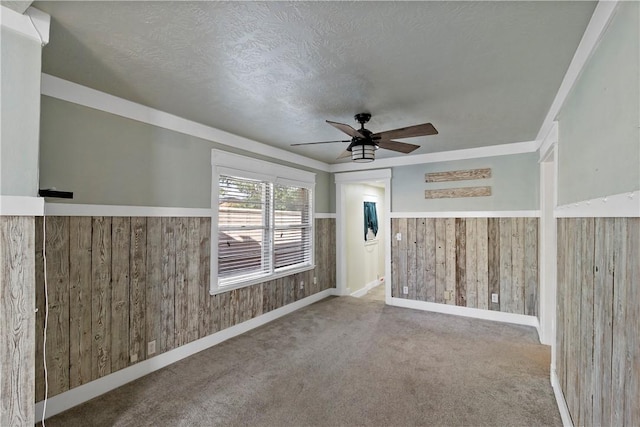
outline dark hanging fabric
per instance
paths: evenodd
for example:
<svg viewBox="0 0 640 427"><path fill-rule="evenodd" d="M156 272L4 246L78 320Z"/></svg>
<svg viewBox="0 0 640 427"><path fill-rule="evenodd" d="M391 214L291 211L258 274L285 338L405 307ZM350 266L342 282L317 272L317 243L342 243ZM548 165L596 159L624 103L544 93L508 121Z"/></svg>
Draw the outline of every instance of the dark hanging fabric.
<svg viewBox="0 0 640 427"><path fill-rule="evenodd" d="M377 236L378 228L378 222L375 202L364 202L364 237L366 242L367 238L368 230L371 229L373 234Z"/></svg>

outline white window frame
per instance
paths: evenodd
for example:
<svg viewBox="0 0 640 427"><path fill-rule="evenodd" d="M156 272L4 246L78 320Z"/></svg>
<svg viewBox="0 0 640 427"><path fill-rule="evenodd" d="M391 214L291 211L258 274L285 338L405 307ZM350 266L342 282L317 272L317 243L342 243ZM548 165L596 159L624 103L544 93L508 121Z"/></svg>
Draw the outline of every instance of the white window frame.
<svg viewBox="0 0 640 427"><path fill-rule="evenodd" d="M313 205L315 193L315 173L305 171L253 158L213 149L211 159L212 169L211 192L211 213L210 264L211 271L210 290L211 295L264 282L315 268L314 242L315 238L315 215ZM311 246L310 263L301 267L283 268L277 272L272 264L271 273L226 285L220 286L218 274L218 247L219 181L220 175L231 175L244 178L264 180L276 184L296 186L308 189L310 193L309 213L311 232Z"/></svg>

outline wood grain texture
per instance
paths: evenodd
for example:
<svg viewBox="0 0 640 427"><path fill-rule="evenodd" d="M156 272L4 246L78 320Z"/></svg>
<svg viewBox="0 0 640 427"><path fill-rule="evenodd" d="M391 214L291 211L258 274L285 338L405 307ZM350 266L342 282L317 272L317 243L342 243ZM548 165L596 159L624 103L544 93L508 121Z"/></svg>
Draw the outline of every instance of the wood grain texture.
<svg viewBox="0 0 640 427"><path fill-rule="evenodd" d="M213 296L209 295L211 218L107 217L48 217L46 245L50 252L49 280L52 318L47 336L49 351L51 343L61 341L48 355L51 379L56 385L50 392L51 396L210 334L335 286L335 219L320 219L321 232L316 235L316 269L306 271ZM31 271L38 286L33 293L40 311L32 331L38 334L35 347L39 358L36 363L36 387L39 394L30 396L30 401L43 399L42 344L44 301L44 277L42 248L45 244L42 229L42 219L38 219L40 231L35 234L30 254L34 261ZM148 343L156 341L154 354L147 354Z"/></svg>
<svg viewBox="0 0 640 427"><path fill-rule="evenodd" d="M456 270L457 266L456 257L456 222L455 218L447 218L445 221L445 290L450 292L452 297L444 302L447 304L456 305Z"/></svg>
<svg viewBox="0 0 640 427"><path fill-rule="evenodd" d="M440 182L455 181L468 180L485 179L491 177L491 168L482 168L478 169L462 170L430 173L425 174L425 182Z"/></svg>
<svg viewBox="0 0 640 427"><path fill-rule="evenodd" d="M44 240L43 217L35 217L35 300L36 304L35 329L35 400L38 401L44 399L44 379L43 348L44 323L45 313L44 270L43 250L44 244Z"/></svg>
<svg viewBox="0 0 640 427"><path fill-rule="evenodd" d="M156 355L159 348L161 336L162 310L162 270L163 248L162 244L163 236L162 218L156 217L147 217L147 256L146 267L147 271L145 295L145 325L146 345L154 341L156 345ZM148 358L154 354L147 354Z"/></svg>
<svg viewBox="0 0 640 427"><path fill-rule="evenodd" d="M524 310L524 314L534 316L538 315L539 296L538 285L539 281L538 276L538 232L539 222L537 218L525 218L524 233Z"/></svg>
<svg viewBox="0 0 640 427"><path fill-rule="evenodd" d="M70 341L69 387L73 388L91 381L91 318L92 296L91 292L92 274L91 266L92 248L92 222L90 217L69 217L70 261L70 285L69 289L70 313L69 319Z"/></svg>
<svg viewBox="0 0 640 427"><path fill-rule="evenodd" d="M456 198L479 197L491 196L492 191L490 186L480 186L478 187L464 187L445 189L425 190L425 199L450 198Z"/></svg>
<svg viewBox="0 0 640 427"><path fill-rule="evenodd" d="M211 222L210 218L199 218L199 287L200 291L199 304L199 316L200 321L198 326L199 330L199 337L204 337L213 333L217 332L216 325L210 313L214 307L214 298L209 294L210 286L210 246Z"/></svg>
<svg viewBox="0 0 640 427"><path fill-rule="evenodd" d="M92 222L92 314L91 318L92 332L92 381L111 372L111 218L105 217L93 217Z"/></svg>
<svg viewBox="0 0 640 427"><path fill-rule="evenodd" d="M160 341L156 344L156 348L161 352L165 352L174 348L175 344L175 302L176 280L176 254L177 238L175 230L177 218L162 218L162 256L161 269L162 275L160 285L160 308L161 312L160 329Z"/></svg>
<svg viewBox="0 0 640 427"><path fill-rule="evenodd" d="M640 269L638 265L640 240L640 218L564 218L558 220L557 370L561 386L574 424L590 426L615 425L638 425L638 402L640 398L638 387L638 280Z"/></svg>
<svg viewBox="0 0 640 427"><path fill-rule="evenodd" d="M421 301L427 301L427 271L428 269L426 264L428 263L427 250L425 243L426 239L426 219L420 218L416 220L416 280L415 299Z"/></svg>
<svg viewBox="0 0 640 427"><path fill-rule="evenodd" d="M412 280L414 257L407 248L407 260L403 262L401 241L392 242L392 262L393 292L401 292L402 286L409 286L410 291L407 298L421 300L452 304L473 308L488 309L520 314L537 315L538 293L537 255L538 251L538 218L393 218L392 223L392 237L406 227L407 245L412 246L414 235L416 240L416 255L415 259L416 281ZM499 303L491 303L491 293L499 294ZM445 294L453 290L453 300L445 300ZM416 286L415 296L411 294L411 286Z"/></svg>
<svg viewBox="0 0 640 427"><path fill-rule="evenodd" d="M614 224L614 232L616 237L614 243L614 258L613 307L613 333L612 368L611 425L624 425L624 403L626 399L625 393L627 361L626 359L628 338L631 333L637 334L638 331L630 332L627 327L627 322L631 320L627 318L627 275L628 271L627 242L627 218L616 218Z"/></svg>
<svg viewBox="0 0 640 427"><path fill-rule="evenodd" d="M131 221L129 217L112 217L112 226L111 301L111 372L126 368L129 364L129 279L130 257Z"/></svg>
<svg viewBox="0 0 640 427"><path fill-rule="evenodd" d="M146 311L145 307L146 297L146 289L147 285L146 281L147 241L147 222L145 217L132 217L131 222L130 253L130 278L129 311L129 348L130 362L135 364L134 360L139 362L146 358Z"/></svg>
<svg viewBox="0 0 640 427"><path fill-rule="evenodd" d="M46 245L47 275L49 302L49 311L46 359L48 369L49 387L49 394L54 395L69 390L69 353L70 349L69 330L69 217L47 217L46 222Z"/></svg>
<svg viewBox="0 0 640 427"><path fill-rule="evenodd" d="M490 299L488 273L488 218L476 218L476 238L477 242L476 261L477 296L477 308L482 309L488 309Z"/></svg>
<svg viewBox="0 0 640 427"><path fill-rule="evenodd" d="M426 271L425 274L426 301L431 302L435 302L436 298L436 223L434 218L425 219L425 237L424 241L425 249L425 260L424 267Z"/></svg>
<svg viewBox="0 0 640 427"><path fill-rule="evenodd" d="M417 219L413 218L407 218L406 241L406 273L407 279L406 284L408 287L408 293L405 298L416 300L417 291L417 276L416 272L417 266Z"/></svg>
<svg viewBox="0 0 640 427"><path fill-rule="evenodd" d="M588 426L592 425L593 392L591 383L593 367L593 330L594 316L593 312L594 300L593 275L594 277L594 222L593 218L585 218L582 223L581 233L583 237L583 242L581 256L583 266L580 279L582 289L581 292L581 302L580 323L582 326L582 330L580 334L580 371L581 371L579 387L580 393L579 399L580 403L580 412L579 417L582 425Z"/></svg>
<svg viewBox="0 0 640 427"><path fill-rule="evenodd" d="M466 285L465 283L466 295L466 307L478 308L478 301L477 297L478 293L477 266L478 259L477 256L477 249L478 245L477 240L478 236L477 229L477 220L474 218L470 218L465 220L465 243L466 241L465 265Z"/></svg>
<svg viewBox="0 0 640 427"><path fill-rule="evenodd" d="M174 218L175 259L174 282L174 337L174 344L177 348L189 342L188 337L189 328L188 297L187 269L188 265L187 242L187 226L188 218Z"/></svg>
<svg viewBox="0 0 640 427"><path fill-rule="evenodd" d="M35 222L33 217L1 216L0 221L0 358L2 362L0 366L0 426L29 426L34 424L33 405L34 394L35 332L35 315L33 310L35 303Z"/></svg>
<svg viewBox="0 0 640 427"><path fill-rule="evenodd" d="M526 269L524 253L524 218L511 218L511 224L512 240L511 244L512 250L512 284L511 288L512 312L518 314L524 314L525 275L525 269Z"/></svg>
<svg viewBox="0 0 640 427"><path fill-rule="evenodd" d="M488 245L487 249L488 257L488 306L490 310L500 311L501 308L499 296L498 302L492 302L492 295L495 294L500 295L500 218L488 218Z"/></svg>
<svg viewBox="0 0 640 427"><path fill-rule="evenodd" d="M467 297L466 256L467 243L466 242L466 219L462 218L455 218L455 233L456 239L454 243L455 248L456 266L456 274L455 293L456 297L455 304L463 307L467 306Z"/></svg>
<svg viewBox="0 0 640 427"><path fill-rule="evenodd" d="M500 267L500 290L499 294L500 306L500 310L506 312L513 312L514 306L512 299L512 289L513 285L512 274L512 232L511 228L512 223L511 218L500 218L499 223Z"/></svg>
<svg viewBox="0 0 640 427"><path fill-rule="evenodd" d="M627 330L637 332L628 334L625 361L626 359L626 376L624 410L623 418L625 425L640 425L640 406L638 402L640 398L640 338L638 334L640 330L640 218L628 218L627 223L627 240L626 247L627 263L626 282L627 286L626 295L627 305L626 309L627 323Z"/></svg>

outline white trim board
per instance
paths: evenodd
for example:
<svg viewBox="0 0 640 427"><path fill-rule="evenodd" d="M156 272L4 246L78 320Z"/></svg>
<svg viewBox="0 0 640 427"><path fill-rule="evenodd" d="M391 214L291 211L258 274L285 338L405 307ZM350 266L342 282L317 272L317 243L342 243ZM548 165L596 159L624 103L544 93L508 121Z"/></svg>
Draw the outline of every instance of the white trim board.
<svg viewBox="0 0 640 427"><path fill-rule="evenodd" d="M541 212L538 210L516 210L512 211L457 211L425 212L391 212L391 218L507 218L511 217L515 218L526 217L540 217Z"/></svg>
<svg viewBox="0 0 640 427"><path fill-rule="evenodd" d="M350 294L351 297L354 297L359 298L365 295L372 289L384 283L384 281L379 279L371 282L367 284L362 288Z"/></svg>
<svg viewBox="0 0 640 427"><path fill-rule="evenodd" d="M507 323L529 326L536 328L540 326L537 317L533 316L480 309L444 304L429 302L412 300L394 297L389 297L386 301L387 304L393 306L454 315Z"/></svg>
<svg viewBox="0 0 640 427"><path fill-rule="evenodd" d="M47 418L53 416L123 385L215 345L263 325L330 296L334 294L335 289L331 288L320 292L242 323L236 325L136 364L52 397L47 400ZM44 402L42 401L34 404L35 420L41 420Z"/></svg>
<svg viewBox="0 0 640 427"><path fill-rule="evenodd" d="M14 196L0 195L0 216L43 216L45 209L44 199L39 197L21 196Z"/></svg>
<svg viewBox="0 0 640 427"><path fill-rule="evenodd" d="M44 214L50 216L93 216L134 217L210 217L212 213L212 209L208 208L192 208L170 207L136 206L112 205L84 204L58 203L46 203L44 206Z"/></svg>
<svg viewBox="0 0 640 427"><path fill-rule="evenodd" d="M253 140L246 138L189 120L143 105L43 73L42 72L41 94L138 121L207 140L257 154L323 171L329 171L328 164Z"/></svg>
<svg viewBox="0 0 640 427"><path fill-rule="evenodd" d="M160 207L148 206L109 205L87 204L57 203L45 203L43 198L25 198L13 196L0 196L0 215L29 215L40 216L44 215L53 216L99 216L132 217L140 216L149 217L210 217L213 209L207 208ZM35 203L38 199L42 205L41 209L38 214L32 209L28 209L21 214L15 213L17 208L11 206L18 206L19 200L14 201L9 199L37 199L28 203ZM336 213L314 213L314 219L329 218L336 218ZM4 207L9 206L6 214ZM5 203L12 203L6 206Z"/></svg>
<svg viewBox="0 0 640 427"><path fill-rule="evenodd" d="M410 165L432 163L459 160L518 154L536 152L540 146L540 141L531 141L511 143L480 147L424 154L382 159L378 159L370 163L349 163L331 164L328 171L333 173L394 167Z"/></svg>
<svg viewBox="0 0 640 427"><path fill-rule="evenodd" d="M605 32L618 5L618 0L608 0L598 2L581 40L574 55L556 95L536 137L537 140L542 140L550 133L553 123L567 98L571 90L577 81L586 63L591 56Z"/></svg>
<svg viewBox="0 0 640 427"><path fill-rule="evenodd" d="M49 43L50 15L30 6L23 15L5 6L0 6L0 20L2 27L6 28L38 42L42 47Z"/></svg>
<svg viewBox="0 0 640 427"><path fill-rule="evenodd" d="M561 416L562 422L564 427L573 427L573 423L559 381L556 370L552 365L551 370L550 380L558 408Z"/></svg>
<svg viewBox="0 0 640 427"><path fill-rule="evenodd" d="M640 217L640 189L632 192L617 194L564 205L556 207L554 211L554 217L558 218L585 217Z"/></svg>

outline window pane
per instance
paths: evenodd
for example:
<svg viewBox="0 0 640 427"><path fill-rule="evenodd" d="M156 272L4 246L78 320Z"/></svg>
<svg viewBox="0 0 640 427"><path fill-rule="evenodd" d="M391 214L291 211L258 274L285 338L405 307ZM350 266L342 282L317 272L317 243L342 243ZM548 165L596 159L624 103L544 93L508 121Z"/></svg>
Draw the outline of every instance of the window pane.
<svg viewBox="0 0 640 427"><path fill-rule="evenodd" d="M263 234L263 230L258 229L256 230L228 230L218 233L218 273L221 278L225 278L236 274L242 275L261 271L264 246L262 242Z"/></svg>
<svg viewBox="0 0 640 427"><path fill-rule="evenodd" d="M219 180L218 237L218 276L221 285L253 275L267 274L271 272L271 257L269 253L269 208L271 201L271 184L267 182L222 175Z"/></svg>
<svg viewBox="0 0 640 427"><path fill-rule="evenodd" d="M268 192L269 184L264 182L232 177L226 176L221 176L219 186L219 225L221 228L228 227L235 228L240 226L253 227L265 227L265 206L268 202Z"/></svg>
<svg viewBox="0 0 640 427"><path fill-rule="evenodd" d="M282 268L298 264L311 262L311 229L305 228L276 229L275 234L274 245L275 257L275 269Z"/></svg>
<svg viewBox="0 0 640 427"><path fill-rule="evenodd" d="M309 224L310 220L310 191L305 188L278 185L274 185L274 205L275 203L274 219L276 227L280 226Z"/></svg>

